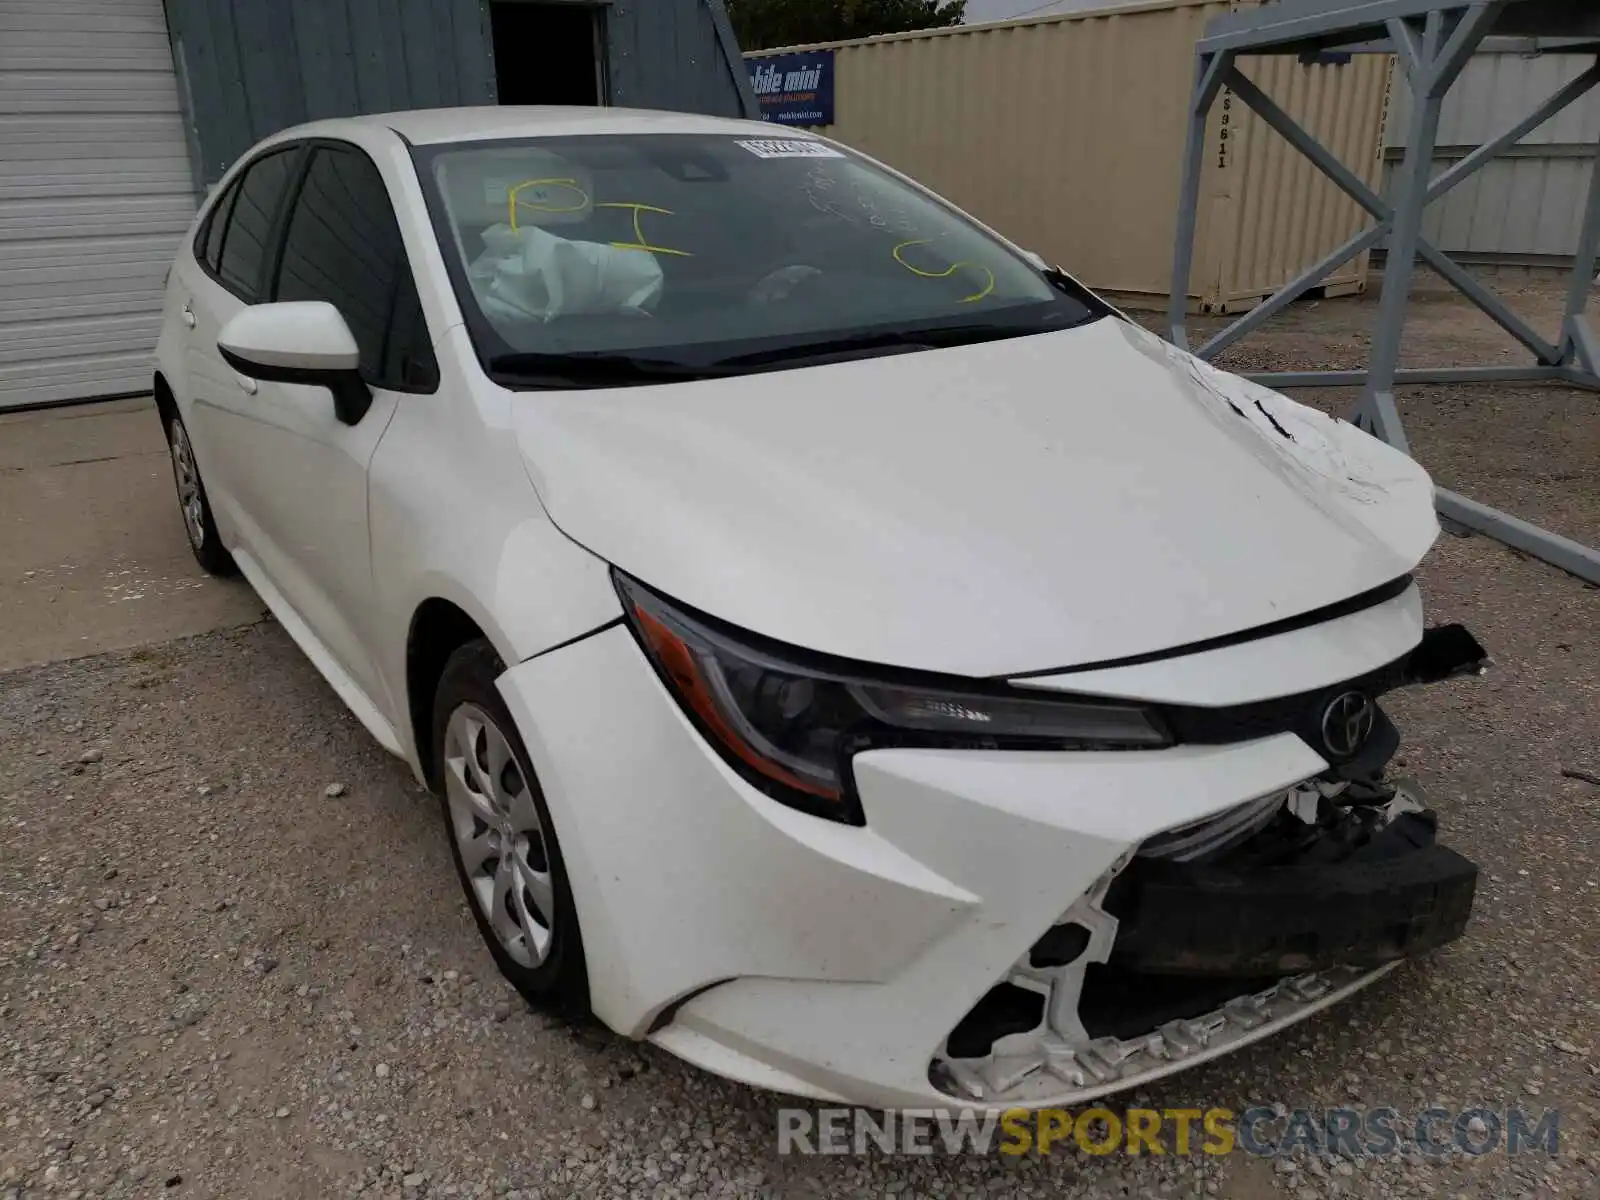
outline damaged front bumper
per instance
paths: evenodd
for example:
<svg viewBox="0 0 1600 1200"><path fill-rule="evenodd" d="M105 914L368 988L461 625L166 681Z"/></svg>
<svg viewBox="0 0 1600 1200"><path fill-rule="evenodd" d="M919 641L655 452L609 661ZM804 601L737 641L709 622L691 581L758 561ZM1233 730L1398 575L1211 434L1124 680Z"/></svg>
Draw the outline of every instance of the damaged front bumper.
<svg viewBox="0 0 1600 1200"><path fill-rule="evenodd" d="M1414 780L1385 781L1383 773L1399 744L1399 734L1371 697L1392 687L1432 683L1485 670L1488 659L1475 638L1460 625L1428 629L1412 652L1362 680L1363 688L1272 702L1250 713L1289 710L1307 714L1287 724L1326 755L1328 769L1290 789L1148 838L1107 872L957 1024L929 1071L940 1091L971 1104L1069 1103L1151 1079L1271 1033L1366 985L1407 956L1432 950L1460 936L1470 918L1478 870L1473 863L1436 841L1437 821ZM1358 722L1362 732L1341 755L1333 745L1342 721Z"/></svg>
<svg viewBox="0 0 1600 1200"><path fill-rule="evenodd" d="M1424 799L1409 784L1386 784L1365 753L1384 727L1377 718L1358 754L1315 750L1309 723L1348 687L1381 690L1466 669L1472 658L1423 633L1414 588L1377 609L1205 654L1205 670L1186 673L1155 663L1129 669L1125 695L1161 688L1160 704L1190 704L1193 720L1176 746L1152 752L889 748L861 751L851 763L866 825L852 828L783 809L749 786L698 736L624 629L612 630L511 668L498 684L525 736L560 837L584 934L595 1012L607 1024L725 1076L786 1093L886 1108L964 1105L987 1110L1076 1104L1201 1062L1294 1023L1380 976L1396 959L1456 937L1471 905L1472 866L1433 845ZM1216 702L1197 691L1254 680L1261 690ZM629 729L596 753L597 730Z"/></svg>
<svg viewBox="0 0 1600 1200"><path fill-rule="evenodd" d="M1104 906L1118 918L1118 936L1110 963L1130 973L1199 979L1286 975L1344 965L1379 965L1436 948L1457 937L1465 927L1472 905L1477 869L1468 859L1435 842L1433 813L1394 806L1417 803L1415 791L1399 791L1386 806L1341 806L1317 795L1319 822L1309 825L1285 810L1270 826L1228 854L1199 861L1179 861L1142 853L1111 885Z"/></svg>
<svg viewBox="0 0 1600 1200"><path fill-rule="evenodd" d="M1150 1080L1255 1040L1303 1018L1380 977L1403 957L1441 946L1462 934L1470 915L1477 873L1475 865L1434 841L1435 820L1413 781L1359 787L1310 780L1285 794L1149 840L1099 881L958 1024L929 1072L939 1090L964 1103L1015 1105L1069 1104Z"/></svg>

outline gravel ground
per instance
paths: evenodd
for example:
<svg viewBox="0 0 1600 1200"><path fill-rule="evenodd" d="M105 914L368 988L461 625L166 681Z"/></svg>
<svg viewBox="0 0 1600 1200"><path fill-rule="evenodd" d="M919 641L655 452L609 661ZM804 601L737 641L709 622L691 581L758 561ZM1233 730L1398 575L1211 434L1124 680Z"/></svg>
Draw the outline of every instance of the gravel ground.
<svg viewBox="0 0 1600 1200"><path fill-rule="evenodd" d="M1397 696L1391 707L1407 738L1401 765L1433 794L1449 842L1483 866L1475 918L1464 938L1299 1028L1127 1098L1153 1107L1390 1105L1409 1115L1427 1106L1560 1109L1561 1155L1364 1159L1166 1158L799 1157L775 1154L778 1098L716 1079L591 1026L558 1023L529 1011L495 974L458 891L436 805L367 736L274 623L0 675L0 1196L784 1196L1334 1197L1600 1196L1600 870L1594 836L1600 786L1561 772L1600 773L1600 591L1485 540L1444 538L1420 571L1433 620L1464 620L1491 649L1491 676ZM1596 508L1591 454L1587 482L1561 484L1579 516Z"/></svg>

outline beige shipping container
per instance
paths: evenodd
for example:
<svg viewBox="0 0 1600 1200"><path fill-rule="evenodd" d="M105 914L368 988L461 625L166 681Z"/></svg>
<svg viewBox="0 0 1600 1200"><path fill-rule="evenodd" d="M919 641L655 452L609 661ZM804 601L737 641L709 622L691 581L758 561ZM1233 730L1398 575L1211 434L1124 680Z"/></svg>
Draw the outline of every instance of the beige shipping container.
<svg viewBox="0 0 1600 1200"><path fill-rule="evenodd" d="M1061 265L1121 304L1164 308L1169 293L1188 105L1194 76L1194 47L1209 20L1250 1L1166 0L1071 14L754 53L750 59L802 49L835 49L835 123L819 130L894 166L954 201L1017 243ZM1237 99L1224 91L1210 114L1189 307L1205 312L1250 309L1365 226L1363 211ZM1242 71L1371 186L1379 186L1391 57L1358 54L1342 65L1303 65L1294 57L1242 58ZM1325 295L1364 291L1369 258L1365 252L1327 280Z"/></svg>

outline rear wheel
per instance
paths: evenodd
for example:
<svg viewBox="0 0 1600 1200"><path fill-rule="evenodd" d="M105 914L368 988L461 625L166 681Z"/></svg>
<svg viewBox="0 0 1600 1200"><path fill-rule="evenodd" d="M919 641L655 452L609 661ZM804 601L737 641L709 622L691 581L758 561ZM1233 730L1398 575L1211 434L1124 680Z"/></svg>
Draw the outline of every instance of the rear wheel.
<svg viewBox="0 0 1600 1200"><path fill-rule="evenodd" d="M479 639L458 649L448 661L436 692L432 743L441 786L441 807L459 877L478 928L503 975L531 1002L573 1016L588 1010L587 972L575 909L554 827L519 733L494 683L505 668L488 642Z"/></svg>
<svg viewBox="0 0 1600 1200"><path fill-rule="evenodd" d="M222 544L201 478L191 443L181 417L174 412L167 418L166 427L171 462L185 531L194 556L204 570L214 575L224 576L236 574L237 568L231 556Z"/></svg>

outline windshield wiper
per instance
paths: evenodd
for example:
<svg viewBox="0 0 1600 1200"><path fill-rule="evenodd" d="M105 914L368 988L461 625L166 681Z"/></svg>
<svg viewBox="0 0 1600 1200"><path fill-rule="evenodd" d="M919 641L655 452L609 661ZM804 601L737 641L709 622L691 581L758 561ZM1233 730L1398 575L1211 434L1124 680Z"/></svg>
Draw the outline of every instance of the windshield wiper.
<svg viewBox="0 0 1600 1200"><path fill-rule="evenodd" d="M881 351L933 349L1008 338L1047 331L1054 327L1046 323L1023 325L991 323L867 332L794 344L717 359L714 368L747 370L804 360L827 361L867 355Z"/></svg>
<svg viewBox="0 0 1600 1200"><path fill-rule="evenodd" d="M604 352L516 352L492 356L486 364L490 375L519 385L560 389L635 385L709 378L730 373L715 365L707 366L678 361Z"/></svg>
<svg viewBox="0 0 1600 1200"><path fill-rule="evenodd" d="M1013 336L1028 330L992 325L973 325L929 330L897 330L862 333L771 348L699 363L604 352L512 352L491 357L487 365L491 377L523 387L561 389L628 386L713 378L744 374L801 361L824 362L886 352L917 350Z"/></svg>
<svg viewBox="0 0 1600 1200"><path fill-rule="evenodd" d="M1049 267L1042 274L1053 287L1083 304L1089 309L1091 317L1105 315L1112 310L1093 292L1072 276L1059 267Z"/></svg>
<svg viewBox="0 0 1600 1200"><path fill-rule="evenodd" d="M560 389L632 386L725 377L802 364L813 365L883 354L942 348L1051 332L1082 323L1082 319L1062 320L1066 314L1051 311L1038 318L952 325L869 330L813 340L802 340L702 362L692 362L600 351L554 352L511 352L490 357L487 364L490 376L517 387Z"/></svg>

